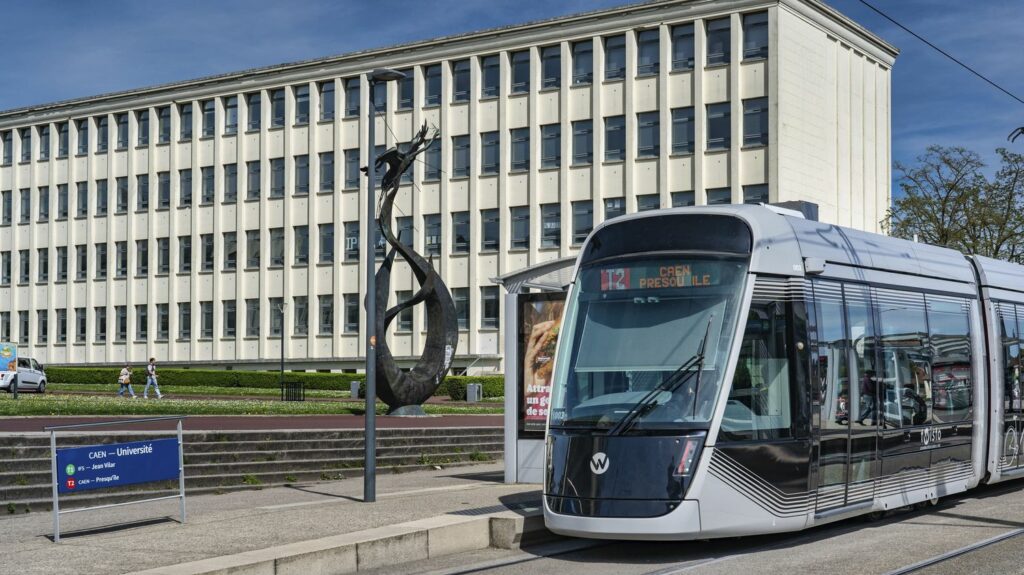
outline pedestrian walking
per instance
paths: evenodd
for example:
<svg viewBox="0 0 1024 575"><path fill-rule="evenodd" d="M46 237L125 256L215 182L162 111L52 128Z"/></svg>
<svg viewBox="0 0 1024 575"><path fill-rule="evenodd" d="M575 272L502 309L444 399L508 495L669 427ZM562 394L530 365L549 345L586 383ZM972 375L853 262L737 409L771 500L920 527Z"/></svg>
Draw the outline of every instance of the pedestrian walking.
<svg viewBox="0 0 1024 575"><path fill-rule="evenodd" d="M120 387L117 396L124 397L125 392L129 393L133 399L136 399L137 397L131 385L130 379L131 375L131 369L129 365L125 365L121 371L118 380Z"/></svg>
<svg viewBox="0 0 1024 575"><path fill-rule="evenodd" d="M148 394L151 384L155 391L157 399L163 398L158 385L158 376L156 371L155 358L150 358L147 368L147 381L143 395L144 399L148 399Z"/></svg>

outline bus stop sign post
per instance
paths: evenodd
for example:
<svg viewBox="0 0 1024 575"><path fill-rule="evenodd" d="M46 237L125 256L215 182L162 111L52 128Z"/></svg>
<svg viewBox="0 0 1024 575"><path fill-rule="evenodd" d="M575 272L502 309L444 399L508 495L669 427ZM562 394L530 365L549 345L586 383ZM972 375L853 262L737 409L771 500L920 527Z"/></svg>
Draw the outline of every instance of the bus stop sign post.
<svg viewBox="0 0 1024 575"><path fill-rule="evenodd" d="M183 417L172 417L155 418L48 427L50 434L53 521L54 531L53 542L60 543L60 514L79 512L170 499L180 499L180 520L183 524L186 519L182 421ZM73 447L58 450L56 444L56 430L128 423L130 424L177 419L176 437L116 444L103 444ZM170 480L178 478L179 494L133 501L61 511L59 505L59 494L116 487L133 484Z"/></svg>

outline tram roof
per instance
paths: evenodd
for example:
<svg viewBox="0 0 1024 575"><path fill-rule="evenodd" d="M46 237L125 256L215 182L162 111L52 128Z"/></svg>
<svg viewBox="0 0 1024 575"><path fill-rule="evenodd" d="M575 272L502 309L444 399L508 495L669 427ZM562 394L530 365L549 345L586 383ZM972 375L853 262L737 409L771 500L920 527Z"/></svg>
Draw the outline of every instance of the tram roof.
<svg viewBox="0 0 1024 575"><path fill-rule="evenodd" d="M637 219L706 214L732 216L745 222L751 231L753 243L750 266L751 272L801 277L805 276L805 260L816 259L825 265L824 276L832 275L830 268L845 268L844 277L858 276L861 271L875 270L890 274L911 275L923 278L969 284L976 282L972 267L963 254L958 251L783 214L769 207L754 205L723 205L663 209L636 213L609 220L596 227L588 241L602 228ZM1007 264L1018 268L1018 286L1024 279L1024 267Z"/></svg>
<svg viewBox="0 0 1024 575"><path fill-rule="evenodd" d="M986 287L1017 292L1024 292L1024 266L1010 262L976 255L971 257L977 269L981 285ZM1020 293L1013 299L1020 299Z"/></svg>

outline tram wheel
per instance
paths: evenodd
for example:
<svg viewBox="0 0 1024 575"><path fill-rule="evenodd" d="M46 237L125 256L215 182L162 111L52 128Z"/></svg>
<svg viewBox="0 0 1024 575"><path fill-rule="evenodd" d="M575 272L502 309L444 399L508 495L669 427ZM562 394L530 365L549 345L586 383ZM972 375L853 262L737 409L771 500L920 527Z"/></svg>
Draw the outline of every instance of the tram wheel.
<svg viewBox="0 0 1024 575"><path fill-rule="evenodd" d="M871 522L875 522L883 519L885 515L885 511L875 511L867 514L866 519Z"/></svg>

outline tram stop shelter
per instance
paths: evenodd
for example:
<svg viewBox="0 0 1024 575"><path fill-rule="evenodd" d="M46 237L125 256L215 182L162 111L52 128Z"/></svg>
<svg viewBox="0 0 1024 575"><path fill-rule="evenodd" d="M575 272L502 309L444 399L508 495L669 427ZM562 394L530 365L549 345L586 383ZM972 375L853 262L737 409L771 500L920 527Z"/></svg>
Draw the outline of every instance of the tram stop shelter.
<svg viewBox="0 0 1024 575"><path fill-rule="evenodd" d="M572 256L540 263L491 280L505 288L504 348L505 382L504 457L506 483L542 483L544 464L544 438L555 346L566 295L576 257Z"/></svg>

